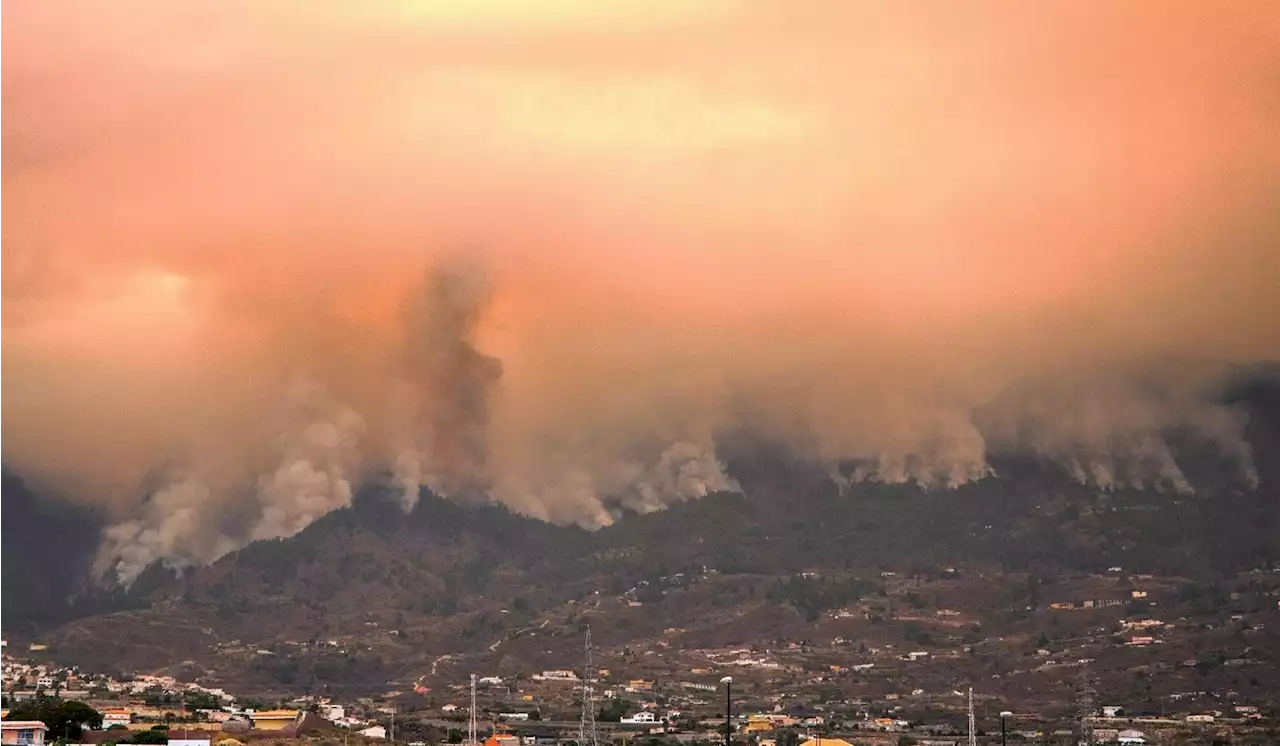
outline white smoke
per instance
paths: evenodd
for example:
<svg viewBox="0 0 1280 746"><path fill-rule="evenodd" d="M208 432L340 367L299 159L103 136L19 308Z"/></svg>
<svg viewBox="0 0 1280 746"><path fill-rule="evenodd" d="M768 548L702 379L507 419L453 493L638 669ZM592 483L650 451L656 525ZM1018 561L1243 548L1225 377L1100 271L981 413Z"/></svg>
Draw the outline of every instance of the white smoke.
<svg viewBox="0 0 1280 746"><path fill-rule="evenodd" d="M638 467L636 475L621 495L621 506L639 513L647 513L662 509L674 502L698 499L714 492L742 492L738 483L725 474L723 465L716 456L713 443L701 444L688 441L679 441L666 448L654 464Z"/></svg>
<svg viewBox="0 0 1280 746"><path fill-rule="evenodd" d="M742 492L740 485L727 475L711 441L680 440L670 444L649 458L583 460L561 461L532 475L505 474L496 483L494 496L517 511L539 519L596 529L613 524L620 515L619 508L642 514L661 510L672 504L701 498L715 492Z"/></svg>
<svg viewBox="0 0 1280 746"><path fill-rule="evenodd" d="M168 568L175 569L208 563L239 547L236 542L211 528L211 512L217 510L218 502L208 484L198 476L193 475L180 478L157 492L142 505L139 517L107 527L95 564L96 576L101 577L110 574L117 583L129 586L153 563L161 560Z"/></svg>
<svg viewBox="0 0 1280 746"><path fill-rule="evenodd" d="M95 566L97 576L127 587L149 566L157 561L172 569L207 564L258 539L282 538L294 535L330 511L349 505L352 499L351 470L359 465L358 439L364 428L364 421L350 408L332 403L323 385L301 380L290 385L277 419L281 427L275 444L280 454L278 467L257 479L256 488L216 483L196 473L177 476L141 505L137 516L106 528ZM248 494L256 501L247 510L256 517L246 531L227 531L219 524L227 511L246 508L239 496Z"/></svg>
<svg viewBox="0 0 1280 746"><path fill-rule="evenodd" d="M348 475L360 462L358 441L365 428L364 420L348 407L331 404L323 387L308 382L297 382L289 393L285 421L300 423L279 435L278 444L284 454L279 466L274 473L259 478L257 494L262 506L261 516L250 534L252 539L282 538L294 535L318 518L333 510L350 505L353 491Z"/></svg>

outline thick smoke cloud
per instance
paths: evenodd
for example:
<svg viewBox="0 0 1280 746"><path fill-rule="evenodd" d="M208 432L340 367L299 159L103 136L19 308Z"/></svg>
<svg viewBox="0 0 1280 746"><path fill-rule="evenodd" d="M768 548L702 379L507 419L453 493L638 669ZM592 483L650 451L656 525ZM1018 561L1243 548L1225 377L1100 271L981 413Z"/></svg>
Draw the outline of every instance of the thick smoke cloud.
<svg viewBox="0 0 1280 746"><path fill-rule="evenodd" d="M408 449L397 455L395 480L403 488L405 506L411 508L417 499L419 487L424 485L442 494L457 495L469 489L482 490L488 487L486 475L491 397L503 371L500 361L476 349L479 322L492 297L483 266L465 263L445 265L431 275L422 293L413 295L406 309L407 338L402 372L408 384L406 429L412 433Z"/></svg>
<svg viewBox="0 0 1280 746"><path fill-rule="evenodd" d="M1274 2L1164 8L1157 20L1144 5L1066 3L933 5L840 2L792 4L443 2L387 5L53 0L10 7L3 62L4 462L40 486L112 511L97 569L126 584L156 560L177 567L208 562L255 539L290 536L339 506L366 480L388 478L410 510L423 487L460 500L496 499L536 518L592 526L737 486L716 441L723 432L750 428L829 468L837 482L912 482L938 491L990 475L1008 454L1037 455L1095 487L1199 491L1190 462L1210 458L1243 487L1258 481L1240 412L1215 402L1216 366L1170 361L1279 358L1280 112L1274 86L1280 25Z"/></svg>

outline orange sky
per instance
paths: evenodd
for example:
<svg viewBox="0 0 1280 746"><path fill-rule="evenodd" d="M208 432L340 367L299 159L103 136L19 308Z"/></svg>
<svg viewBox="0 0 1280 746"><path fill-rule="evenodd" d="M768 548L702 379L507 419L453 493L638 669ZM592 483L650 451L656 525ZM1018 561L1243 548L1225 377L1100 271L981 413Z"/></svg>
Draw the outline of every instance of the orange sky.
<svg viewBox="0 0 1280 746"><path fill-rule="evenodd" d="M118 507L130 503L141 474L158 460L237 462L260 460L273 431L257 410L275 406L292 379L316 380L366 421L361 464L395 440L385 401L404 300L438 256L482 252L494 286L477 344L504 364L492 411L494 482L520 482L509 501L534 514L579 521L582 511L547 496L550 473L616 456L573 442L552 453L530 443L583 440L626 451L636 438L703 441L727 419L731 391L810 423L824 456L882 451L866 403L894 398L908 409L968 408L1020 376L1168 355L1244 359L1277 356L1277 175L1280 171L1280 12L1274 2L1150 3L602 2L88 2L54 0L10 7L4 42L3 299L6 462L29 472L58 475Z"/></svg>

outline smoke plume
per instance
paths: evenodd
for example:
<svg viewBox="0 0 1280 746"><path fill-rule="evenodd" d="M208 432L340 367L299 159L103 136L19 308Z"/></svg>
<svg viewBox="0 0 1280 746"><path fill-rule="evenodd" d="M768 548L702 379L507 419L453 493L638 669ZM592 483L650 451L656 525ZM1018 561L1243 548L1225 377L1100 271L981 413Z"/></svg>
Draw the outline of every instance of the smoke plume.
<svg viewBox="0 0 1280 746"><path fill-rule="evenodd" d="M910 483L938 491L992 475L1009 456L1039 458L1089 486L1206 493L1197 463L1243 487L1257 484L1258 459L1244 439L1245 415L1215 396L1222 365L1280 357L1280 139L1275 77L1280 8L1264 1L1164 8L1157 20L1141 5L1060 2L918 7L873 2L747 3L453 2L379 5L192 0L116 4L53 0L10 7L3 59L3 385L6 464L36 486L101 506L115 521L103 538L98 572L124 584L158 561L174 568L205 563L258 539L290 536L350 500L363 481L388 478L411 511L423 487L461 501L494 500L544 520L593 526L739 486L727 469L723 434L747 429L829 469L836 481Z"/></svg>
<svg viewBox="0 0 1280 746"><path fill-rule="evenodd" d="M405 506L411 508L417 499L419 486L427 486L441 494L456 495L467 489L485 490L491 395L502 374L501 362L475 348L480 320L491 299L488 280L481 265L466 263L444 265L431 275L421 293L414 293L406 309L406 340L402 374L408 385L406 390L405 429L410 433L409 447L395 458L395 480L403 488Z"/></svg>

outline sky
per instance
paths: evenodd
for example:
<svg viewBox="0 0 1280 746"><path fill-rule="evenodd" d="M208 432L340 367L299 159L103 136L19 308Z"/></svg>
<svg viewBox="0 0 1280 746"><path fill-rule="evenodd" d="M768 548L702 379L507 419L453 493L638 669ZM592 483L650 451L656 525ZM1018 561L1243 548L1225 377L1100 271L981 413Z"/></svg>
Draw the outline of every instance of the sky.
<svg viewBox="0 0 1280 746"><path fill-rule="evenodd" d="M53 0L10 7L3 51L3 462L46 489L105 507L117 521L104 541L102 567L127 580L141 563L208 561L253 539L290 535L337 506L371 473L389 472L411 506L420 485L460 497L491 496L535 517L596 527L612 520L610 497L641 511L737 486L716 453L716 432L746 423L823 462L870 459L857 477L945 486L986 475L993 437L1017 440L1035 418L1035 447L1092 481L1178 480L1173 456L1150 443L1166 425L1191 422L1243 463L1236 417L1200 402L1185 381L1155 400L1088 382L1116 370L1201 370L1184 362L1280 358L1280 10L1274 2L1150 3L739 2L411 1L378 3ZM1019 382L1038 381L1029 400L1004 407L1002 427L976 425L973 411Z"/></svg>

